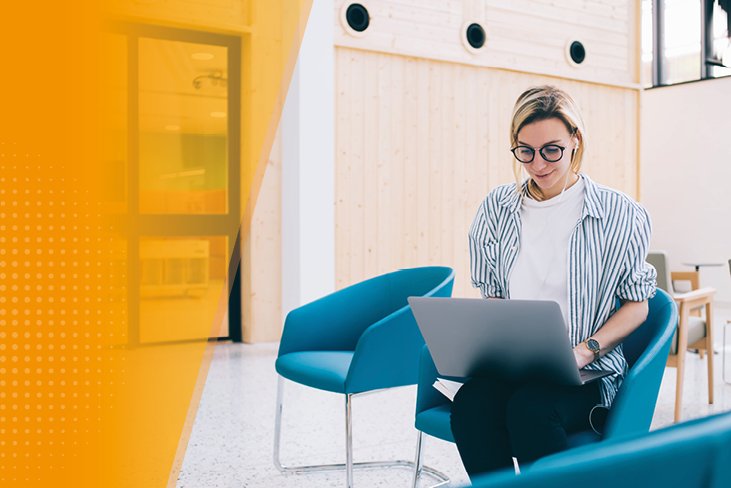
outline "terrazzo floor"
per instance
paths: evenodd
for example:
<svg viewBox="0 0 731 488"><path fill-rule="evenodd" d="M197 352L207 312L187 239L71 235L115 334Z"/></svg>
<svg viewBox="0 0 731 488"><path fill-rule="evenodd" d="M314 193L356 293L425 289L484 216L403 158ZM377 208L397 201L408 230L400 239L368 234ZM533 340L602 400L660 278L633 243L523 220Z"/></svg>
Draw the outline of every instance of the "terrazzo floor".
<svg viewBox="0 0 731 488"><path fill-rule="evenodd" d="M178 481L177 488L220 487L235 488L252 487L312 488L345 486L345 473L280 474L273 465L273 439L277 378L274 368L278 342L252 345L224 343L217 346ZM282 464L344 463L344 396L315 390L287 381L285 385L281 458ZM417 433L413 426L415 387L404 387L356 396L353 401L354 461L394 459L414 460ZM731 308L715 307L715 404L708 405L706 361L695 354L687 355L682 421L731 410L731 386L722 380L722 352L729 354L726 377L731 382L731 329L726 347L722 343L723 326L731 316ZM447 474L452 479L451 486L468 486L469 481L453 444L429 437L426 441L425 463ZM409 487L412 472L400 469L355 471L354 486ZM676 369L666 368L652 425L653 430L672 424L674 411Z"/></svg>

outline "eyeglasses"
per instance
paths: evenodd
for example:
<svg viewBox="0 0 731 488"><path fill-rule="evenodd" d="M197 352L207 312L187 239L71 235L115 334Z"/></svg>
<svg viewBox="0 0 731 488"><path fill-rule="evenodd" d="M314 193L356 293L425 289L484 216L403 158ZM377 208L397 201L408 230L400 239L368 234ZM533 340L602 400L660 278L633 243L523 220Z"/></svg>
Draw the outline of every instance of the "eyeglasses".
<svg viewBox="0 0 731 488"><path fill-rule="evenodd" d="M550 162L558 162L563 156L565 147L553 144L550 144L542 147L538 150L545 161ZM521 145L510 150L518 161L525 164L530 163L534 160L536 150L528 146Z"/></svg>

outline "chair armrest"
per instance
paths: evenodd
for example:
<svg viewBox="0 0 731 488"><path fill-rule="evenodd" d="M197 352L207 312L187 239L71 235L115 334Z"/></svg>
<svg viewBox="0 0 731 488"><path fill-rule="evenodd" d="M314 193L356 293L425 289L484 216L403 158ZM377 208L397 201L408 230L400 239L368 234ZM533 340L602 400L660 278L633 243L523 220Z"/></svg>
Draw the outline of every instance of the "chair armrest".
<svg viewBox="0 0 731 488"><path fill-rule="evenodd" d="M602 437L604 441L629 435L645 433L649 430L656 404L662 378L670 348L672 339L678 323L678 313L676 305L665 291L658 290L659 296L653 297L647 321L655 321L664 324L652 347L646 349L639 357L627 374L614 401L609 413ZM665 297L660 307L655 307L655 302Z"/></svg>
<svg viewBox="0 0 731 488"><path fill-rule="evenodd" d="M713 302L713 296L718 292L713 288L709 287L705 287L689 292L675 295L674 299L680 308L691 309Z"/></svg>
<svg viewBox="0 0 731 488"><path fill-rule="evenodd" d="M407 305L368 327L358 341L346 379L346 393L352 393L415 384L418 373L419 355L424 341L410 307Z"/></svg>
<svg viewBox="0 0 731 488"><path fill-rule="evenodd" d="M675 294L673 298L677 303L687 302L701 298L710 298L717 293L717 290L711 287L705 287L685 293L679 294Z"/></svg>

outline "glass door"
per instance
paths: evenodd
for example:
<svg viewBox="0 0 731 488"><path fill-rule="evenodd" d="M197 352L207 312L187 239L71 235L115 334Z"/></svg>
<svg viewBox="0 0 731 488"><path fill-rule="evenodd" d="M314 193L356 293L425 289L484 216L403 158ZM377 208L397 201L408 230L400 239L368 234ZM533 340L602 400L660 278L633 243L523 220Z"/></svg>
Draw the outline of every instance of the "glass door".
<svg viewBox="0 0 731 488"><path fill-rule="evenodd" d="M131 344L155 344L208 339L222 295L233 287L226 279L229 259L236 244L240 218L240 136L241 118L240 99L241 39L236 37L138 24L117 23L113 25L110 39L126 41L126 125L124 139L115 158L126 183L121 200L126 204L119 220L127 239L127 260L139 266L127 266L129 337ZM240 312L225 318L218 335L225 338L240 329ZM231 296L238 301L240 290L231 290Z"/></svg>

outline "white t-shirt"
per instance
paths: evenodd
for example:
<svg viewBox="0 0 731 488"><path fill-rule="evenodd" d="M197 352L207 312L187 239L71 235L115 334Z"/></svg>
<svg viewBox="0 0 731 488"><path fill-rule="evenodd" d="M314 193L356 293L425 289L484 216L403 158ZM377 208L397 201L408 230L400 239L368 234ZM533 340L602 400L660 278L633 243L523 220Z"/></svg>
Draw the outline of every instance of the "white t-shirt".
<svg viewBox="0 0 731 488"><path fill-rule="evenodd" d="M569 309L568 296L568 260L570 237L581 216L585 195L585 182L580 178L575 184L563 192L563 196L557 196L549 200L540 202L524 197L520 210L521 226L522 226L520 248L509 281L510 299L530 299L553 300L558 302L566 324L569 323L568 313Z"/></svg>

